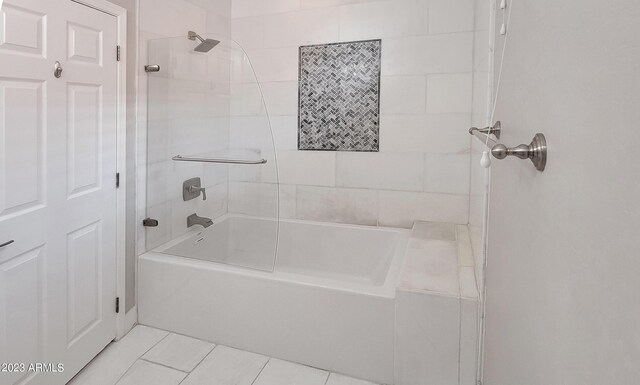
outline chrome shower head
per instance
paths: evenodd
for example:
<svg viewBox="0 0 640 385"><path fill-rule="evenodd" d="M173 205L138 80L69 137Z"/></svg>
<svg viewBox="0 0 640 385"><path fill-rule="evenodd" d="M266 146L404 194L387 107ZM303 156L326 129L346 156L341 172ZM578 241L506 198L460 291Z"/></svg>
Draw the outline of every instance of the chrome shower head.
<svg viewBox="0 0 640 385"><path fill-rule="evenodd" d="M197 38L201 43L193 49L198 52L208 52L221 42L213 39L204 39L194 31L188 31L188 39L195 41Z"/></svg>

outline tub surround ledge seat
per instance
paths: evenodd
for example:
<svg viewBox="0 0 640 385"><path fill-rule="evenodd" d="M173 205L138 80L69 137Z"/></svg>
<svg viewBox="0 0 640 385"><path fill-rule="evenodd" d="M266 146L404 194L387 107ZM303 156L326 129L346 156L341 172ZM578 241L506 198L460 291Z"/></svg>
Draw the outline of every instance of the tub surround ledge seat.
<svg viewBox="0 0 640 385"><path fill-rule="evenodd" d="M396 314L394 366L394 385L409 385L421 383L434 384L455 384L468 385L475 384L476 366L475 354L477 341L476 332L478 303L479 299L474 270L472 246L468 226L431 222L416 222L408 242L398 286L396 290L395 310Z"/></svg>

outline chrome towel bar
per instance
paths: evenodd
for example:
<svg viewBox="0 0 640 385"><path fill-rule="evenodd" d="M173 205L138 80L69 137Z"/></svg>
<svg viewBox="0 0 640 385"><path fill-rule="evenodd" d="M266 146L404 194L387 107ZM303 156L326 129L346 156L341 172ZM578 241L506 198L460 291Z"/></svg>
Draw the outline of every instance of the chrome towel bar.
<svg viewBox="0 0 640 385"><path fill-rule="evenodd" d="M255 160L237 159L209 158L181 157L181 155L177 155L172 158L173 161L191 162L210 163L233 164L255 165L262 164L266 164L268 160L264 159Z"/></svg>

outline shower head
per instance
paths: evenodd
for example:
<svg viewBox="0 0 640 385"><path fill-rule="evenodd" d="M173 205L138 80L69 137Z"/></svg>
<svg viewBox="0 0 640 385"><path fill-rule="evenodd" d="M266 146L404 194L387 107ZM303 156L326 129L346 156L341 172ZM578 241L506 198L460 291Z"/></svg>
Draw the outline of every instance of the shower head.
<svg viewBox="0 0 640 385"><path fill-rule="evenodd" d="M195 41L197 38L201 43L193 49L198 52L208 52L221 42L213 39L204 39L194 31L188 31L188 39Z"/></svg>

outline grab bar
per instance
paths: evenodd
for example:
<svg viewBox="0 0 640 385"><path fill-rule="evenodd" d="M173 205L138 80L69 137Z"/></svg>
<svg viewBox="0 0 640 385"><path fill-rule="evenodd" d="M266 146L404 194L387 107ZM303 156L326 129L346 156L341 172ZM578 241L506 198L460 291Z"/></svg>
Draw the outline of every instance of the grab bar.
<svg viewBox="0 0 640 385"><path fill-rule="evenodd" d="M200 158L182 157L181 155L177 155L172 158L173 161L192 162L211 163L234 164L256 165L261 164L266 164L268 160L264 159L255 160L235 159L211 158Z"/></svg>

